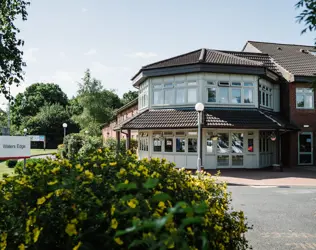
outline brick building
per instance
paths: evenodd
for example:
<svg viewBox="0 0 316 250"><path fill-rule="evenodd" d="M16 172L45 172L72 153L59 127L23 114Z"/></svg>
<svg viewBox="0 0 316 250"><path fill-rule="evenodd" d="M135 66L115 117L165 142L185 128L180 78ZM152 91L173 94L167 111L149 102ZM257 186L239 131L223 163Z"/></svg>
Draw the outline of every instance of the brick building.
<svg viewBox="0 0 316 250"><path fill-rule="evenodd" d="M115 118L109 123L108 124L104 124L104 126L102 129L102 133L104 140L108 139L109 138L116 138L116 128L121 125L128 121L132 118L138 114L138 99L135 99L117 110L116 110L115 114ZM137 131L132 130L134 131L131 131L131 138L133 139L137 139ZM120 133L120 138L122 139L126 139L126 134L122 133Z"/></svg>
<svg viewBox="0 0 316 250"><path fill-rule="evenodd" d="M248 41L241 51L223 51L208 49L201 49L177 56L142 67L132 79L134 86L139 89L138 114L115 125L116 137L120 138L122 132L127 135L134 131L138 131L139 157L162 157L175 163L177 167L191 169L196 168L198 152L202 159L202 164L205 169L226 168L260 168L278 164L288 167L315 164L316 119L315 102L315 94L311 88L311 82L315 79L316 69L316 50L311 46L256 42ZM197 124L198 115L194 108L196 103L202 103L205 107L202 113L202 125L199 131ZM203 136L198 142L198 134Z"/></svg>

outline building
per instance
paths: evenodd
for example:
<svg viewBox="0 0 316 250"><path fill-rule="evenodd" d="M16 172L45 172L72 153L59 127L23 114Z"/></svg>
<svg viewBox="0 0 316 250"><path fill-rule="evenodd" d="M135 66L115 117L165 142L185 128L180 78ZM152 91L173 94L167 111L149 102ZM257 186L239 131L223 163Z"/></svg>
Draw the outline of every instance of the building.
<svg viewBox="0 0 316 250"><path fill-rule="evenodd" d="M128 135L133 130L138 130L139 150L139 157L162 157L173 162L180 168L195 169L197 160L197 149L201 150L203 169L230 168L258 168L270 166L274 164L282 164L286 166L294 166L298 164L311 164L315 162L312 148L316 125L315 116L305 119L306 115L315 115L314 102L314 93L310 89L310 83L316 70L316 59L313 47L308 46L285 45L253 42L248 41L242 51L225 51L206 49L200 49L142 67L132 79L134 86L139 89L138 114L132 118L119 124L115 129L119 139L121 131ZM198 147L197 113L193 107L199 102L203 103L205 108L202 114L201 147Z"/></svg>
<svg viewBox="0 0 316 250"><path fill-rule="evenodd" d="M135 99L115 111L115 118L109 123L103 125L102 131L103 139L105 140L109 138L116 138L116 132L115 130L117 126L119 126L125 122L129 121L132 118L138 114L138 99ZM133 139L137 139L137 131L131 131L131 138ZM123 133L120 133L120 137L121 139L125 139L127 135Z"/></svg>

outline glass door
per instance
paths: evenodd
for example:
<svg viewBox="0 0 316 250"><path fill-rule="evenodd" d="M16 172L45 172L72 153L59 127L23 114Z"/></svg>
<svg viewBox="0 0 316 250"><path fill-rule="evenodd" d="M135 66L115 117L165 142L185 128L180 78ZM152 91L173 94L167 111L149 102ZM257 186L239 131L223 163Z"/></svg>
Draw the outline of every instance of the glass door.
<svg viewBox="0 0 316 250"><path fill-rule="evenodd" d="M312 132L304 132L299 134L298 147L298 161L299 165L312 165L313 163L313 141Z"/></svg>

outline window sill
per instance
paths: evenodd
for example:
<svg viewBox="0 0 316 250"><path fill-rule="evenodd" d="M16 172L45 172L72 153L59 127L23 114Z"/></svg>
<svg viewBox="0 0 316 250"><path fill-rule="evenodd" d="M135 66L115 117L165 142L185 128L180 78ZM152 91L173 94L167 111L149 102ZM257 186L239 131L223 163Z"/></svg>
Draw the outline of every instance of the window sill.
<svg viewBox="0 0 316 250"><path fill-rule="evenodd" d="M296 107L297 110L305 110L310 111L315 110L314 106L313 108L306 108L300 107Z"/></svg>

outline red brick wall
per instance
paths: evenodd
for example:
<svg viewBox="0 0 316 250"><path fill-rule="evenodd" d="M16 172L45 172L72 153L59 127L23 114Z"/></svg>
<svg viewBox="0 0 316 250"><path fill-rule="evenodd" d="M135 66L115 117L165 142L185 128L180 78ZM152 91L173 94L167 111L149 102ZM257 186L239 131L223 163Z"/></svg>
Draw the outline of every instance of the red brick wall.
<svg viewBox="0 0 316 250"><path fill-rule="evenodd" d="M117 114L116 121L115 121L111 123L107 126L102 129L102 134L105 141L108 138L116 138L116 132L113 130L116 125L131 117L135 116L138 112L138 106L137 104ZM131 137L135 139L136 139L137 132L132 131L131 133ZM125 135L121 133L121 137L122 139L126 137Z"/></svg>
<svg viewBox="0 0 316 250"><path fill-rule="evenodd" d="M316 136L316 96L314 91L314 109L307 110L303 109L296 109L296 88L309 87L311 85L300 83L289 83L290 109L290 118L291 122L298 126L302 130L299 132L314 132L313 140L314 144L314 166L316 162L316 154L315 149L316 149L315 145L316 139L315 134ZM298 165L298 133L293 132L288 135L290 138L289 153L288 157L289 157L290 166L294 166ZM309 125L309 127L305 129L304 125Z"/></svg>

